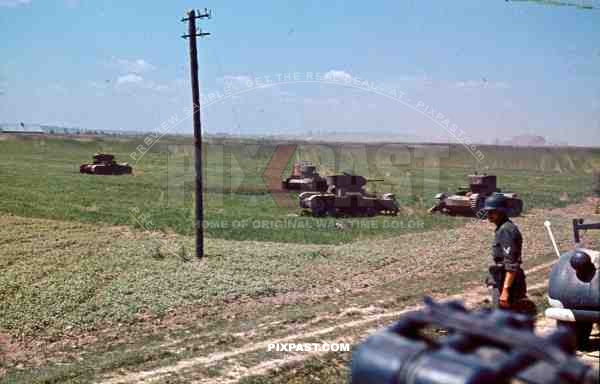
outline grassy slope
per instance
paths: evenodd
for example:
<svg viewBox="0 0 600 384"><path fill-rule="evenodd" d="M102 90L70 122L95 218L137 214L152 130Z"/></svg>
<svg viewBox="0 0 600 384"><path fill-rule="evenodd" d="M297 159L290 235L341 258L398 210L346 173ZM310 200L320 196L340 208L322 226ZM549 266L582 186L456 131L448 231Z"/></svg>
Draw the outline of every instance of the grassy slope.
<svg viewBox="0 0 600 384"><path fill-rule="evenodd" d="M252 341L296 333L295 328L320 314L338 313L349 307L363 307L386 301L390 308L403 308L418 301L424 292L442 294L459 293L472 281L479 285L484 267L488 262L490 226L484 222L465 235L463 241L452 245L451 255L442 253L450 236L449 231L436 231L423 234L406 234L392 239L363 241L344 245L309 245L211 240L207 242L208 264L206 270L194 270L191 265L164 253L148 235L114 227L13 217L0 218L0 267L4 272L0 277L0 334L27 335L36 341L66 342L65 347L45 352L39 359L51 358L53 364L46 362L41 369L20 370L9 364L5 383L46 382L91 382L93 377L125 367L135 370L171 364L176 360L242 346L250 341L239 332L254 334ZM517 221L527 233L527 268L554 259L540 223L544 219L552 219L561 249L569 242L571 215L538 211ZM322 366L312 365L297 374L256 378L257 382L312 382L310 376L340 371L326 360ZM390 283L358 294L333 294L331 289L351 282L356 289L395 277L421 266L426 267ZM83 347L72 347L82 332L100 337L97 341ZM192 238L157 234L162 239L192 245ZM294 302L294 295L285 300L284 295L294 289L300 290L302 301ZM262 332L259 325L278 320L284 322ZM330 294L325 298L311 300L311 292ZM541 270L535 276L544 280L548 270ZM166 349L160 345L179 340ZM528 279L534 285L538 279ZM324 321L315 327L328 325Z"/></svg>

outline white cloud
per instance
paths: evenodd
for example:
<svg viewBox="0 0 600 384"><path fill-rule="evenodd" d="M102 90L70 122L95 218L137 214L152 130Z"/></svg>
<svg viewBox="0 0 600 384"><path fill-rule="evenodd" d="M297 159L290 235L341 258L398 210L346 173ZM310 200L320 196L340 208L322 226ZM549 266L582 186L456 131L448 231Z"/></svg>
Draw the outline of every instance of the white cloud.
<svg viewBox="0 0 600 384"><path fill-rule="evenodd" d="M308 96L301 99L304 104L311 105L327 106L342 105L344 104L344 99L340 97L328 97L318 96L310 97Z"/></svg>
<svg viewBox="0 0 600 384"><path fill-rule="evenodd" d="M251 80L251 77L247 75L238 75L228 74L221 77L223 78L218 79L220 83L221 81L226 86L234 88L234 89L242 87L246 87L246 83Z"/></svg>
<svg viewBox="0 0 600 384"><path fill-rule="evenodd" d="M153 82L149 82L151 83L149 84L151 88L152 89L156 91L166 91L170 89L169 86L161 84L157 84Z"/></svg>
<svg viewBox="0 0 600 384"><path fill-rule="evenodd" d="M483 87L485 83L481 81L469 80L465 81L460 81L456 82L454 86L457 88L474 88Z"/></svg>
<svg viewBox="0 0 600 384"><path fill-rule="evenodd" d="M418 87L422 89L429 88L451 88L472 89L479 88L502 89L511 88L509 83L501 81L490 81L483 77L477 80L472 79L466 80L444 80L434 79L424 72L421 76L402 76L395 79L393 83L388 83L386 88L396 88L404 86L400 83L406 82L413 83Z"/></svg>
<svg viewBox="0 0 600 384"><path fill-rule="evenodd" d="M342 70L331 70L327 72L326 75L327 76L331 77L337 80L344 80L352 78L352 76L348 73Z"/></svg>
<svg viewBox="0 0 600 384"><path fill-rule="evenodd" d="M149 90L160 92L168 91L176 88L176 84L171 85L158 83L152 80L146 79L139 75L134 73L130 73L125 75L120 76L117 78L115 88L118 89L131 89L133 88ZM97 82L91 82L90 85L97 89L106 89L107 85Z"/></svg>
<svg viewBox="0 0 600 384"><path fill-rule="evenodd" d="M117 83L118 85L125 84L138 84L143 82L143 77L133 73L128 73L130 74L119 76L117 79Z"/></svg>
<svg viewBox="0 0 600 384"><path fill-rule="evenodd" d="M11 8L30 4L32 0L0 0L0 7L11 7Z"/></svg>
<svg viewBox="0 0 600 384"><path fill-rule="evenodd" d="M117 68L122 72L133 73L137 74L146 73L152 71L156 69L156 67L147 61L142 59L131 60L113 57L110 62L109 66Z"/></svg>
<svg viewBox="0 0 600 384"><path fill-rule="evenodd" d="M228 81L244 81L250 80L250 77L246 75L225 75L223 78L223 80Z"/></svg>
<svg viewBox="0 0 600 384"><path fill-rule="evenodd" d="M103 82L91 81L89 83L90 86L97 89L104 89L108 88L108 84L111 82L108 80L107 80Z"/></svg>
<svg viewBox="0 0 600 384"><path fill-rule="evenodd" d="M509 84L505 82L491 82L484 78L480 80L474 80L460 81L456 82L453 86L455 88L490 88L503 89L510 88Z"/></svg>
<svg viewBox="0 0 600 384"><path fill-rule="evenodd" d="M429 76L425 73L424 72L421 76L415 75L406 75L398 77L397 81L399 81L406 82L404 81L411 82L417 81L424 82L430 81L432 80L430 76Z"/></svg>
<svg viewBox="0 0 600 384"><path fill-rule="evenodd" d="M80 0L65 0L65 5L69 8L75 8L79 7L80 3Z"/></svg>

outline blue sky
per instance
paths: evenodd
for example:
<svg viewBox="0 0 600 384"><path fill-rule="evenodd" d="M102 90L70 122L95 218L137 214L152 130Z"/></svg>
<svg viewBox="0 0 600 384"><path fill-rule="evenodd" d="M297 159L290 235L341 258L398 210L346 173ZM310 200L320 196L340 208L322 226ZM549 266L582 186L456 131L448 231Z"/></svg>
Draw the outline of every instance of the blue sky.
<svg viewBox="0 0 600 384"><path fill-rule="evenodd" d="M419 102L444 115L474 141L484 142L522 134L542 135L553 141L584 145L600 145L600 10L581 10L571 7L544 6L525 2L485 1L266 1L194 2L174 0L166 2L87 0L0 0L0 122L52 124L98 129L153 130L176 113L181 115L190 102L187 42L180 37L187 27L179 21L188 7L212 8L213 18L200 26L213 34L199 43L200 77L204 96L231 87L235 90L245 89L248 79L297 72L304 79L307 73L329 73L375 83L380 93L341 84L294 82L253 89L202 108L206 131L273 134L310 131L314 134L335 132L432 138L451 137L440 125L428 118ZM385 96L394 89L405 94L404 104ZM189 119L173 129L178 132L193 132ZM600 7L600 1L586 1Z"/></svg>

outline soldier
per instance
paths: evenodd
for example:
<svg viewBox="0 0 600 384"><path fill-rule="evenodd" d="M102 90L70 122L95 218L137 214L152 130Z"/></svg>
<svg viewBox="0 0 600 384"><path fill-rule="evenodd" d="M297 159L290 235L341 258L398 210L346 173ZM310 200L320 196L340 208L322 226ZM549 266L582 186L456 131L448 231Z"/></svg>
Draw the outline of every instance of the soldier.
<svg viewBox="0 0 600 384"><path fill-rule="evenodd" d="M492 301L494 308L519 310L517 304L527 297L527 291L525 275L521 267L522 237L518 228L508 217L506 199L502 194L494 194L486 199L483 209L486 213L489 221L496 225L495 238L492 247L492 257L495 265L490 266L489 270L490 274L486 282L492 293Z"/></svg>

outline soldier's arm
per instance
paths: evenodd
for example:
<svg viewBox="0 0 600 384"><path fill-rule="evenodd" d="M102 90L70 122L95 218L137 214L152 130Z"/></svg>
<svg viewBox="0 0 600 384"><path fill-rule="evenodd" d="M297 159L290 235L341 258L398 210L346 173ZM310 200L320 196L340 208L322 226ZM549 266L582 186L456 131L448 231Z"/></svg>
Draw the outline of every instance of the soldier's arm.
<svg viewBox="0 0 600 384"><path fill-rule="evenodd" d="M503 288L507 289L511 287L514 281L516 273L513 271L507 271L505 275L505 278L503 284Z"/></svg>

